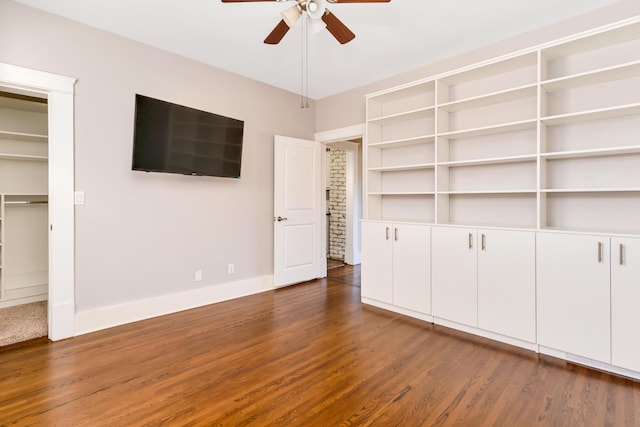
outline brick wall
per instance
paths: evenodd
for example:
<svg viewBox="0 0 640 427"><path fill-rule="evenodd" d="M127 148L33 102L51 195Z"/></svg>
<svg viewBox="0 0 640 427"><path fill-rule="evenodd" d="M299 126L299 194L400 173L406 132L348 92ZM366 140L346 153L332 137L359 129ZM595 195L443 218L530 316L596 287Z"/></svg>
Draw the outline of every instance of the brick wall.
<svg viewBox="0 0 640 427"><path fill-rule="evenodd" d="M346 241L346 151L342 150L330 150L330 172L328 209L331 214L330 218L329 237L329 258L344 260Z"/></svg>

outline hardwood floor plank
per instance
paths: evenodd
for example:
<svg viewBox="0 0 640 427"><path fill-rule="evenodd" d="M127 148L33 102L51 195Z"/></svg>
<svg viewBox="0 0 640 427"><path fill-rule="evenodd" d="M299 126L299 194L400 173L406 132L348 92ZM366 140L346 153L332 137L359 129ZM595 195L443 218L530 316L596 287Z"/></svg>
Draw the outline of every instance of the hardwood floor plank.
<svg viewBox="0 0 640 427"><path fill-rule="evenodd" d="M361 304L359 284L359 268L347 266L330 270L333 277L105 330L54 343L43 340L12 348L0 349L0 426L152 426L156 425L237 426L289 425L296 426L564 426L640 426L640 387L639 383Z"/></svg>

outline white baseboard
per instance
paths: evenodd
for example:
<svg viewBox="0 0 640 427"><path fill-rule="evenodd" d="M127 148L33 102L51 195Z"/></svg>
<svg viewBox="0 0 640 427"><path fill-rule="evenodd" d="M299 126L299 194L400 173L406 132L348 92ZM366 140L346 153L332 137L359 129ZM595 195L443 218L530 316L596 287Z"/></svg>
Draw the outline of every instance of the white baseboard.
<svg viewBox="0 0 640 427"><path fill-rule="evenodd" d="M273 289L273 275L268 275L254 278L200 288L188 291L120 304L76 313L75 318L75 335L80 335L121 325L207 305L267 291Z"/></svg>

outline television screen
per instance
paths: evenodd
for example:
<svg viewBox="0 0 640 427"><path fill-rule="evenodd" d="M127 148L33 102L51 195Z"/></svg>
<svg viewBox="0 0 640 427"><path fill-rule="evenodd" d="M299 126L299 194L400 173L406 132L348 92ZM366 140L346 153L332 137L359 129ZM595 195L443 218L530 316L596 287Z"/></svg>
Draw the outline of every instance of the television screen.
<svg viewBox="0 0 640 427"><path fill-rule="evenodd" d="M244 121L238 120L136 94L134 139L132 169L151 172L166 172L170 173L240 178Z"/></svg>

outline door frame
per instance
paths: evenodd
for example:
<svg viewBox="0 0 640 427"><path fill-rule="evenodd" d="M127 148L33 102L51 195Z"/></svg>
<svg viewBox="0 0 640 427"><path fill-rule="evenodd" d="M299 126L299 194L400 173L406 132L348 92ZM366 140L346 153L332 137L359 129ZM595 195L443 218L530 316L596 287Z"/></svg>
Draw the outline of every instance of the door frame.
<svg viewBox="0 0 640 427"><path fill-rule="evenodd" d="M363 164L362 158L358 158L358 151L354 149L355 143L344 144L350 140L361 138L364 145L366 125L360 124L351 126L315 133L314 139L330 148L347 149L347 201L346 224L346 233L345 262L349 264L359 264L361 260L360 235L360 222L363 204L362 197L363 179L362 172L358 166ZM323 173L322 182L326 183L326 156L322 156L322 169ZM322 229L327 233L327 217L323 215ZM322 210L326 213L326 198L322 193ZM354 210L354 203L348 203L356 201L360 202ZM326 247L326 235L323 243ZM360 153L365 152L361 148ZM325 247L323 253L327 253Z"/></svg>
<svg viewBox="0 0 640 427"><path fill-rule="evenodd" d="M48 171L49 247L48 321L48 337L54 341L75 336L75 275L74 180L74 86L77 79L3 63L0 63L0 87L45 98L48 100Z"/></svg>

